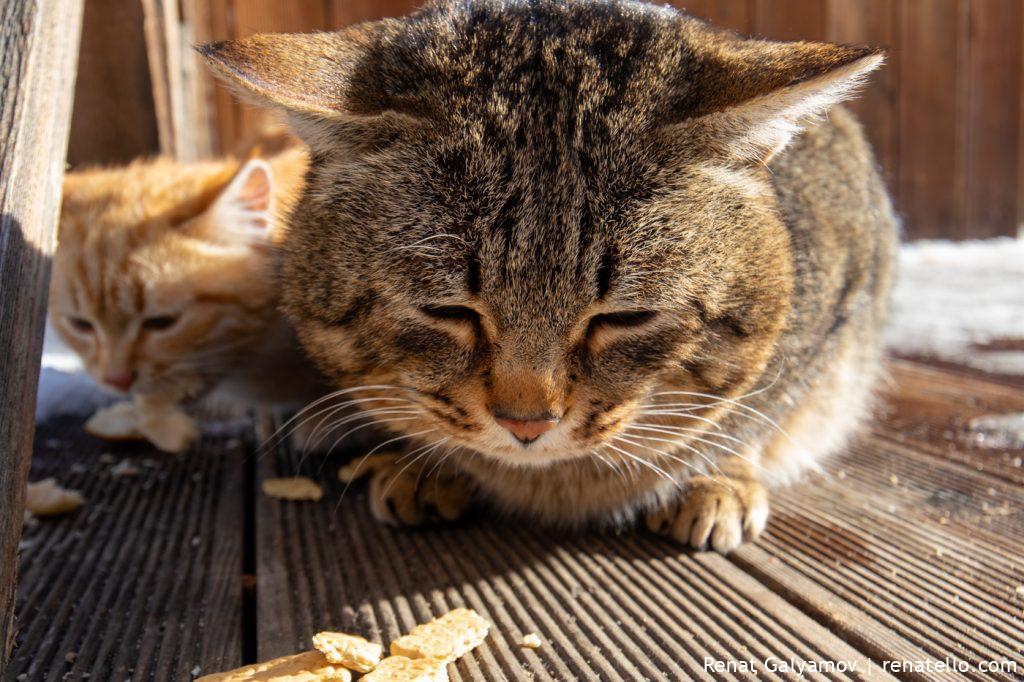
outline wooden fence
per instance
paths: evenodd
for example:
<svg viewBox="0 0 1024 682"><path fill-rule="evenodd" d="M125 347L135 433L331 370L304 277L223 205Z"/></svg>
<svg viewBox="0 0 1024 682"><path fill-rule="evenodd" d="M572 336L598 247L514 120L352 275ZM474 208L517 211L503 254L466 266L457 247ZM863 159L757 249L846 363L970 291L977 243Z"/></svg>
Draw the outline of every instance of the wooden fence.
<svg viewBox="0 0 1024 682"><path fill-rule="evenodd" d="M1024 218L1024 146L1022 111L1024 88L1024 0L675 0L672 4L744 34L781 39L808 39L889 46L889 63L876 77L853 107L864 121L910 237L978 238L1016 234ZM187 158L235 150L268 115L237 102L198 65L188 48L191 43L244 36L259 32L321 30L409 12L420 3L416 0L183 0L179 3L142 0L147 18L153 96L144 91L137 94L154 100L162 150ZM76 126L72 136L73 162L121 159L131 154L122 150L82 150ZM85 45L90 43L89 33L90 13L125 12L123 0L91 0L87 5ZM80 92L75 106L123 113L125 106L116 101L91 102ZM120 46L107 40L99 49L118 54ZM154 50L154 35L163 34L164 50ZM152 31L155 24L163 25L163 33ZM156 150L135 148L134 154ZM133 46L138 38L124 37Z"/></svg>

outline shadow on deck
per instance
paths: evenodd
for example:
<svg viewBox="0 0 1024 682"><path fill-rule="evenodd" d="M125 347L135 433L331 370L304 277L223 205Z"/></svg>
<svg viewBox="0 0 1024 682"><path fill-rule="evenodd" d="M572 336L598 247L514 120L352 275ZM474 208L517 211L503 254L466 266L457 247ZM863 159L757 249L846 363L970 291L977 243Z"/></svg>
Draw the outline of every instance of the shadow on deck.
<svg viewBox="0 0 1024 682"><path fill-rule="evenodd" d="M89 502L73 516L41 523L24 534L20 571L17 648L8 670L10 680L179 680L309 648L309 636L326 628L358 633L384 642L453 606L472 606L495 624L486 644L448 669L453 680L536 679L790 679L781 664L830 661L838 667L824 673L805 668L804 679L862 678L885 679L884 662L953 662L970 679L1019 679L1024 673L1024 469L1020 442L989 449L967 427L973 416L1024 411L1024 395L1014 388L949 370L898 360L883 413L850 448L818 474L776 497L765 537L727 557L689 553L648 534L557 534L511 522L482 517L451 527L402 532L371 521L364 490L352 488L343 500L334 472L342 458L303 460L283 449L261 458L252 457L254 436L208 438L188 456L166 456L139 445L100 443L82 434L79 422L53 423L37 432L32 480L54 475L63 485L83 491ZM257 494L258 479L302 473L323 481L328 493L320 503L283 503ZM138 476L113 477L110 470L125 458L141 470ZM536 651L518 646L528 632L538 632L545 644ZM935 679L934 673L898 672L898 679ZM1001 672L981 672L990 660L1005 664ZM707 658L722 662L721 673L706 669ZM751 659L757 675L743 670Z"/></svg>

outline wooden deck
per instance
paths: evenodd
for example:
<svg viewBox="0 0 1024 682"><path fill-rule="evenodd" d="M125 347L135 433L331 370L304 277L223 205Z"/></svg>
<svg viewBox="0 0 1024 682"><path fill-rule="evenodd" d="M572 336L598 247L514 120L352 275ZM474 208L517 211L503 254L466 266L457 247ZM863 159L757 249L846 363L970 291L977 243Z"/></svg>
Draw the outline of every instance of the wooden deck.
<svg viewBox="0 0 1024 682"><path fill-rule="evenodd" d="M804 672L803 679L889 679L884 662L950 661L968 668L957 675L896 671L897 679L1021 679L1024 675L1024 443L1006 442L993 449L969 432L972 416L1024 411L1024 394L1017 386L897 359L886 408L864 435L820 474L777 496L766 536L727 557L688 553L645 533L563 535L485 516L453 527L397 532L370 521L364 490L351 491L342 501L334 473L342 458L300 460L286 448L257 459L252 435L209 438L189 456L167 457L144 447L98 443L67 421L38 432L31 479L52 476L87 495L88 504L73 515L26 530L21 557L17 646L6 676L11 680L180 680L309 647L309 636L323 628L356 632L386 642L415 624L457 605L473 607L496 624L485 645L449 668L453 680L542 679L794 679L765 667L765 659L857 663L856 671ZM328 496L319 503L283 503L258 494L258 481L270 475L310 474L327 484ZM706 657L734 666L753 659L756 673L706 671ZM141 470L137 477L113 477L112 466L126 459ZM527 632L538 632L545 644L534 651L517 644ZM1003 662L1002 672L981 672L981 663Z"/></svg>

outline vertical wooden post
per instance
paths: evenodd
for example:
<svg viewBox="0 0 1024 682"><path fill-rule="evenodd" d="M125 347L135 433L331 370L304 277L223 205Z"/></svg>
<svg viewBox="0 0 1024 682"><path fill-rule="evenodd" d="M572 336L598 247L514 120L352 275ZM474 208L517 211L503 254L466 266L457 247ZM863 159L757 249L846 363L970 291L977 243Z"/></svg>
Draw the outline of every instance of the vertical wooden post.
<svg viewBox="0 0 1024 682"><path fill-rule="evenodd" d="M18 546L21 534L25 484L29 467L34 427L34 411L41 353L50 265L66 152L81 25L83 0L21 0L0 3L0 679L13 643L15 592Z"/></svg>

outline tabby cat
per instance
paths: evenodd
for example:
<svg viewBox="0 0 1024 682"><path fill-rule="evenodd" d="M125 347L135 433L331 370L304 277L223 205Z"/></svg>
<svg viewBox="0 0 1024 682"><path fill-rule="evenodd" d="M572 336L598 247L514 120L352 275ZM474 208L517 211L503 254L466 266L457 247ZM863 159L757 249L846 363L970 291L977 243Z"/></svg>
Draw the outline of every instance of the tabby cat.
<svg viewBox="0 0 1024 682"><path fill-rule="evenodd" d="M199 433L179 405L212 393L247 404L300 405L324 391L322 379L300 351L293 330L278 309L280 289L277 280L283 224L278 215L291 207L300 191L307 162L306 151L295 147L270 158L232 159L183 164L164 158L137 161L126 167L80 171L66 175L50 298L52 326L82 359L89 374L113 392L133 394L141 421L141 431L161 449L174 452L186 449Z"/></svg>
<svg viewBox="0 0 1024 682"><path fill-rule="evenodd" d="M359 25L336 33L258 36L201 47L213 68L249 96L287 111L292 126L313 150L309 182L291 217L283 275L284 305L306 349L325 373L372 417L377 414L410 447L407 456L373 474L372 507L383 522L410 524L458 516L473 498L552 524L622 522L643 513L650 527L689 545L727 551L762 532L768 513L766 487L786 483L841 446L867 410L879 367L896 232L893 211L860 126L839 106L884 59L877 49L805 42L785 43L744 39L672 10L624 0L461 0L431 3L408 17Z"/></svg>

